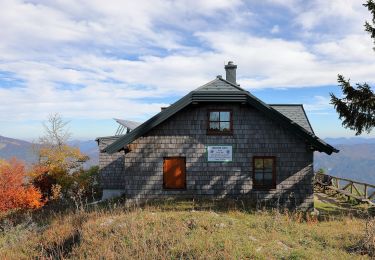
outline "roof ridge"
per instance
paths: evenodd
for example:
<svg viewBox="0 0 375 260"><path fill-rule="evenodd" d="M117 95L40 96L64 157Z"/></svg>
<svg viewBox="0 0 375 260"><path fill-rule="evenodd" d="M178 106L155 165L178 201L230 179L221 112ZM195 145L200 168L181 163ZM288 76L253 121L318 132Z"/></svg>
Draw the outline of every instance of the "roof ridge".
<svg viewBox="0 0 375 260"><path fill-rule="evenodd" d="M193 91L193 92L210 91L212 90L206 90L205 88L209 89L210 87L213 88L212 91L219 91L223 91L223 90L219 88L223 86L216 86L215 83L220 81L228 85L228 88L234 88L235 91L249 92L238 85L226 80L221 77L223 76L218 75L216 78L201 86L194 90ZM214 90L214 87L218 89L216 90ZM225 91L229 91L230 90L225 90Z"/></svg>
<svg viewBox="0 0 375 260"><path fill-rule="evenodd" d="M203 85L198 87L198 88L194 90L192 91L197 91L202 88L203 88L208 85L209 85L218 80L219 78L218 77L208 82Z"/></svg>
<svg viewBox="0 0 375 260"><path fill-rule="evenodd" d="M240 87L239 84L235 84L231 82L226 80L227 79L223 79L221 76L216 78L218 78L218 79L226 83L227 83L241 91L243 91L248 92L248 91Z"/></svg>

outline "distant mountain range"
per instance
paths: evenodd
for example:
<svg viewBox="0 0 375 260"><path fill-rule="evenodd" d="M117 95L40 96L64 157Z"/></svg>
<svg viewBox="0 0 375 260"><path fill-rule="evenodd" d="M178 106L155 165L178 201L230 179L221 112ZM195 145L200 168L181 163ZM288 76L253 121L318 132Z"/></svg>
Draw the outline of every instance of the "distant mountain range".
<svg viewBox="0 0 375 260"><path fill-rule="evenodd" d="M24 161L29 164L34 162L38 160L37 154L34 149L35 145L29 142L17 139L16 139L0 136L0 158L9 159L13 157L16 157Z"/></svg>
<svg viewBox="0 0 375 260"><path fill-rule="evenodd" d="M366 138L355 137L353 138L328 138L324 140L341 151L337 154L328 155L316 152L314 156L314 168L316 171L321 168L322 168L328 173L335 176L348 178L369 183L375 184L375 138L366 139ZM26 141L0 136L0 158L10 159L12 157L16 157L23 160L28 164L30 164L37 161L37 156L35 152L33 152L35 145ZM95 140L81 141L77 140L69 142L69 144L80 148L82 152L90 157L90 160L84 165L87 167L98 164L98 148Z"/></svg>
<svg viewBox="0 0 375 260"><path fill-rule="evenodd" d="M340 153L329 155L316 152L315 155L314 166L315 170L322 168L329 174L339 177L343 177L359 181L375 184L375 138L366 139L364 138L328 138L324 140L340 150Z"/></svg>
<svg viewBox="0 0 375 260"><path fill-rule="evenodd" d="M70 141L69 144L76 147L79 147L81 152L84 154L88 155L90 159L85 164L85 166L89 167L91 166L98 165L99 163L99 154L98 145L96 141L94 140L88 140L84 141L74 140L75 141Z"/></svg>
<svg viewBox="0 0 375 260"><path fill-rule="evenodd" d="M346 138L343 137L339 138L328 138L324 139L324 141L332 145L346 145L363 144L375 144L375 138L368 138L356 137Z"/></svg>
<svg viewBox="0 0 375 260"><path fill-rule="evenodd" d="M13 157L23 160L26 164L30 165L33 163L37 162L38 158L36 151L38 147L38 144L34 144L26 141L0 136L0 158L9 159ZM84 164L85 167L89 167L98 164L98 149L96 141L92 140L84 141L75 140L68 143L71 145L80 148L81 152L89 156L90 160Z"/></svg>

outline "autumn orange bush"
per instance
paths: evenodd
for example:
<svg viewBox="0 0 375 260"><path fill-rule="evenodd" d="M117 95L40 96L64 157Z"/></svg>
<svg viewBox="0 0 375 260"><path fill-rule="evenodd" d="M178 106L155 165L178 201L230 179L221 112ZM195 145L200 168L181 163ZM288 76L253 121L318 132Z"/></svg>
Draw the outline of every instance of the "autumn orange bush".
<svg viewBox="0 0 375 260"><path fill-rule="evenodd" d="M8 161L0 161L0 211L6 211L12 209L33 209L38 208L44 205L45 201L42 200L42 195L40 191L31 184L26 182L26 176L25 167L24 163L20 161L15 158Z"/></svg>

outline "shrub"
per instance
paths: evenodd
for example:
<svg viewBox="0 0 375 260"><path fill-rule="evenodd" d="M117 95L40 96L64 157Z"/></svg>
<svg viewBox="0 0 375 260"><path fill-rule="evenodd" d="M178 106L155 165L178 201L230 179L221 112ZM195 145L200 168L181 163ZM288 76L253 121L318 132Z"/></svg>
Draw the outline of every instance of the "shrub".
<svg viewBox="0 0 375 260"><path fill-rule="evenodd" d="M88 198L91 199L97 199L101 197L101 191L99 183L99 167L97 166L93 166L86 170L81 170L73 174L74 181L79 189L83 190L84 194L83 195Z"/></svg>
<svg viewBox="0 0 375 260"><path fill-rule="evenodd" d="M101 192L98 179L98 166L93 166L86 170L81 168L71 173L60 171L50 171L49 168L39 164L40 165L34 165L30 175L33 183L42 193L44 198L51 202L54 201L59 201L62 203L70 203L72 199L74 202L78 200L87 202L101 198Z"/></svg>
<svg viewBox="0 0 375 260"><path fill-rule="evenodd" d="M20 161L14 158L9 161L4 161L0 162L0 211L6 211L12 209L33 209L38 208L44 205L44 201L42 201L42 195L40 191L31 184L25 182L26 177L24 164Z"/></svg>

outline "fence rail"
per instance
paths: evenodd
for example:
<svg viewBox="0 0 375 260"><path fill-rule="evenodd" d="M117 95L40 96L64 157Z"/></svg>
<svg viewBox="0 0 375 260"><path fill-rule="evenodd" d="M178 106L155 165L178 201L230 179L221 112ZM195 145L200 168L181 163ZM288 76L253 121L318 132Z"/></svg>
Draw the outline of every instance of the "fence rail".
<svg viewBox="0 0 375 260"><path fill-rule="evenodd" d="M327 189L332 190L349 198L353 198L361 202L365 202L370 204L375 205L375 185L367 183L355 181L350 179L333 176L321 173L316 173L314 181L315 184L320 186L325 190Z"/></svg>

